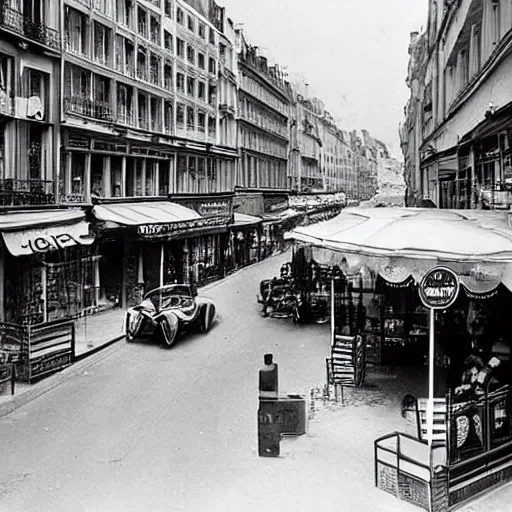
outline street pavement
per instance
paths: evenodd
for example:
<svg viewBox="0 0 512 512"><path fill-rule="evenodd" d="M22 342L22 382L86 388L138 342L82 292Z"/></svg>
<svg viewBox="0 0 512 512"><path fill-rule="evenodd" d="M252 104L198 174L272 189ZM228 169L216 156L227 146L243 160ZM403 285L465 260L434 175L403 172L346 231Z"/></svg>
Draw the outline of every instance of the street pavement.
<svg viewBox="0 0 512 512"><path fill-rule="evenodd" d="M149 342L132 343L118 342L107 354L55 388L0 419L0 512L98 512L181 511L185 512L332 511L412 512L419 509L373 487L373 440L396 429L414 429L404 424L399 412L400 383L387 396L378 386L373 396L371 386L364 394L348 391L346 406L330 407L319 405L306 435L282 440L280 458L259 458L257 452L258 371L265 353L272 352L278 365L281 392L306 393L325 382L325 359L329 352L329 327L325 325L295 326L291 321L262 318L255 299L260 279L276 275L289 254L274 257L235 274L200 293L215 300L220 317L208 335L188 334L169 351ZM510 510L509 508L466 508L466 512Z"/></svg>

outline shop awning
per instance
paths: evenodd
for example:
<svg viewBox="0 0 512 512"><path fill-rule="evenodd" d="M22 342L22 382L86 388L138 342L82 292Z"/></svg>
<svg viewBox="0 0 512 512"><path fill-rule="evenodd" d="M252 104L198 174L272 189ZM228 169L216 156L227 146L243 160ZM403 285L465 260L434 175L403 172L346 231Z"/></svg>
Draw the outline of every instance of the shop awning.
<svg viewBox="0 0 512 512"><path fill-rule="evenodd" d="M244 227L258 224L262 222L262 218L240 213L234 213L234 223L229 227L233 228Z"/></svg>
<svg viewBox="0 0 512 512"><path fill-rule="evenodd" d="M199 214L193 210L178 204L165 201L160 202L134 203L125 203L98 205L94 206L93 213L97 219L107 223L107 227L131 226L135 227L139 226L164 224L189 221L202 218Z"/></svg>
<svg viewBox="0 0 512 512"><path fill-rule="evenodd" d="M42 210L26 212L11 212L0 215L0 231L9 252L14 256L20 256L46 252L52 250L57 250L76 245L91 245L95 239L89 234L89 224L85 219L84 211L74 209L68 210L62 210Z"/></svg>
<svg viewBox="0 0 512 512"><path fill-rule="evenodd" d="M262 216L263 221L267 224L279 224L293 218L299 217L304 215L304 212L300 212L291 208L282 211L274 214L269 214Z"/></svg>

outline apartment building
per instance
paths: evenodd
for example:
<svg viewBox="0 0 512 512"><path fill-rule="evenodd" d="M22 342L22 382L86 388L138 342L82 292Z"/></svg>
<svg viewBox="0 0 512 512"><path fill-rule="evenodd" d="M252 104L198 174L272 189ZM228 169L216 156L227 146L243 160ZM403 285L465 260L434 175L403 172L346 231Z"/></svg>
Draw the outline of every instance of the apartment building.
<svg viewBox="0 0 512 512"><path fill-rule="evenodd" d="M266 57L258 54L258 48L250 45L247 41L242 30L237 30L238 70L238 106L239 110L238 127L239 167L237 175L237 185L243 187L288 189L289 128L290 107L292 100L291 85L284 79L284 74L278 65L270 66Z"/></svg>
<svg viewBox="0 0 512 512"><path fill-rule="evenodd" d="M420 167L419 178L419 193L443 208L462 208L506 206L511 202L509 193L512 183L510 116L512 101L512 75L509 70L512 63L512 4L504 0L462 0L458 2L429 2L429 16L426 34L426 59L423 82L419 88L421 108L408 111L407 125L417 123L421 126L420 143L415 153L419 154ZM413 90L411 98L419 92Z"/></svg>
<svg viewBox="0 0 512 512"><path fill-rule="evenodd" d="M322 141L320 137L320 119L324 111L324 104L319 100L306 98L300 94L294 94L295 98L291 111L291 130L289 172L289 182L291 190L302 191L324 190L324 185L321 162Z"/></svg>

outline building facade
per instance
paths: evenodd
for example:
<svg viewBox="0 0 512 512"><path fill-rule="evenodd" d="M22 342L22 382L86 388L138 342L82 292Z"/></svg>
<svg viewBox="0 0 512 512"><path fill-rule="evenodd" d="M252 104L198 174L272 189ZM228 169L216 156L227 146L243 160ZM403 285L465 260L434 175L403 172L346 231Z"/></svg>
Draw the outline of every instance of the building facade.
<svg viewBox="0 0 512 512"><path fill-rule="evenodd" d="M426 34L426 60L424 77L419 87L421 106L415 113L411 110L409 124L418 123L421 127L420 146L410 153L420 160L419 185L420 194L432 200L441 208L507 207L511 203L509 190L512 184L511 141L509 134L511 125L512 77L509 71L512 60L512 43L510 38L512 23L512 4L503 0L463 0L459 2L429 2L429 16Z"/></svg>
<svg viewBox="0 0 512 512"><path fill-rule="evenodd" d="M258 48L248 44L242 30L237 30L238 72L238 106L239 110L238 127L239 166L237 176L237 185L241 187L288 189L288 167L290 135L289 130L290 107L292 100L290 84L284 79L283 74L277 65L269 66L267 59L258 54Z"/></svg>

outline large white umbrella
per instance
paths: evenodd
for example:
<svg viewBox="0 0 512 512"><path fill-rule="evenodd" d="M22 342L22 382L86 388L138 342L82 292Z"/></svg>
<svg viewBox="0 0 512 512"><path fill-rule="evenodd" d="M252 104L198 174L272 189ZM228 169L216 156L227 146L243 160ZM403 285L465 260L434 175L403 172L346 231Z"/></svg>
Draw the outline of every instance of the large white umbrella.
<svg viewBox="0 0 512 512"><path fill-rule="evenodd" d="M450 268L458 275L461 282L470 292L485 293L495 289L500 282L512 291L512 233L507 212L402 208L346 208L342 213L330 220L305 227L298 227L284 236L290 239L310 245L313 249L313 257L320 263L343 265L354 270L365 266L380 274L388 281L399 283L412 276L418 283L431 269L440 265ZM430 323L428 439L432 439L433 391L433 310L431 310Z"/></svg>

